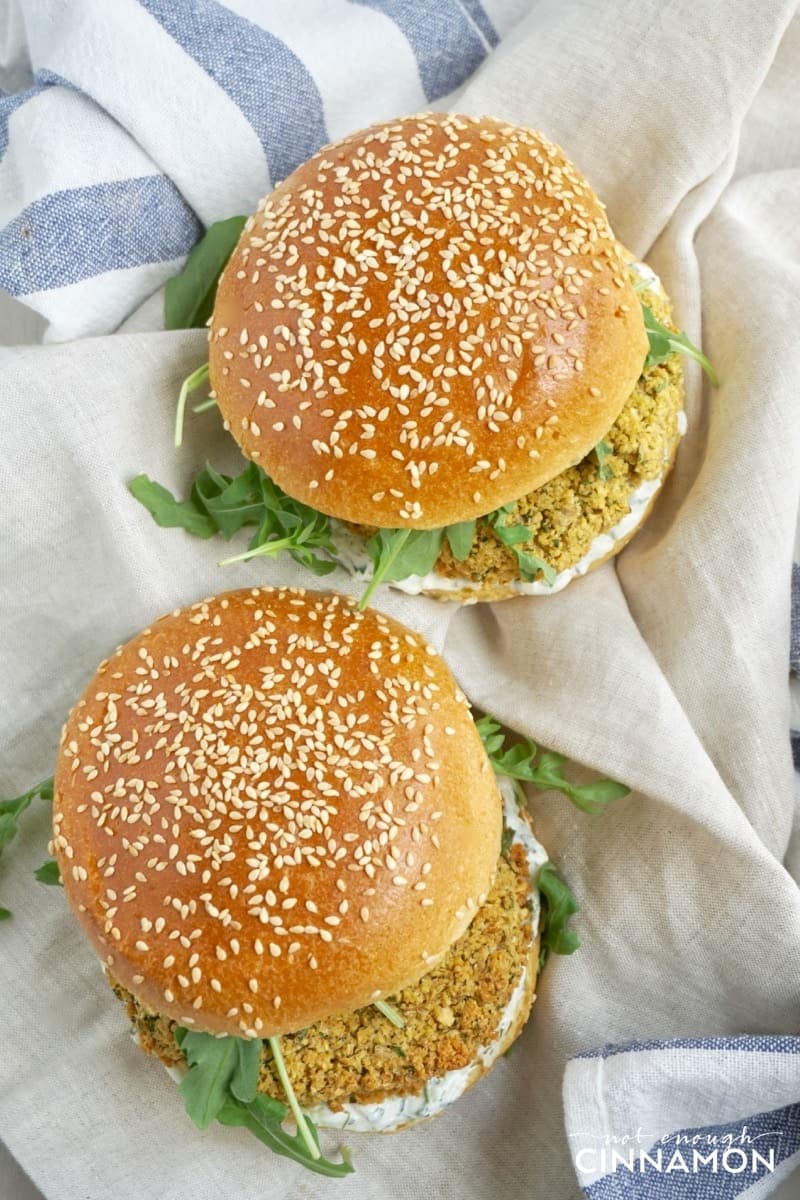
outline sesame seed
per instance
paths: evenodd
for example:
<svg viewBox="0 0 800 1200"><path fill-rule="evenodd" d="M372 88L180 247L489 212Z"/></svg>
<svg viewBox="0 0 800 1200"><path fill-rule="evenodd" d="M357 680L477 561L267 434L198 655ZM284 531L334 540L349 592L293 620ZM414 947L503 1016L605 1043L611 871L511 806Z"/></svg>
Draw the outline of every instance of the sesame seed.
<svg viewBox="0 0 800 1200"><path fill-rule="evenodd" d="M242 396L241 412L223 414L234 428L241 419L250 457L276 461L275 434L292 436L293 453L320 456L327 467L312 487L319 508L349 519L341 496L359 495L360 518L419 527L439 493L438 474L484 509L500 502L506 476L536 460L512 426L533 427L538 419L537 395L585 370L576 347L585 344L588 322L587 297L612 296L610 312L622 316L634 302L619 291L630 286L604 213L581 175L544 136L528 129L455 115L426 114L351 136L333 156L328 147L311 161L319 186L283 189L259 205L225 275L249 281L248 329L212 328L212 371L216 361L280 412L271 427L252 421L253 405ZM476 444L487 457L480 491L472 492L468 479ZM381 480L380 490L370 492L366 517L362 484L365 461ZM378 424L390 425L390 436L370 444Z"/></svg>

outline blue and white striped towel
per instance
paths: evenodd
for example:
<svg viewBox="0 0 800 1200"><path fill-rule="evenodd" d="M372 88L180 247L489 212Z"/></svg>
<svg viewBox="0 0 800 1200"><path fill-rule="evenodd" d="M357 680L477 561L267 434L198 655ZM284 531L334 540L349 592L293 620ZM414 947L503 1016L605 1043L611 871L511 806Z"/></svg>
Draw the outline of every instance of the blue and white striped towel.
<svg viewBox="0 0 800 1200"><path fill-rule="evenodd" d="M27 78L32 85L0 97L0 286L48 320L48 341L111 332L170 276L209 222L253 209L260 197L324 144L372 122L433 105L468 79L527 7L525 0L328 0L230 0L224 5L214 0L9 0L0 9L0 80Z"/></svg>
<svg viewBox="0 0 800 1200"><path fill-rule="evenodd" d="M564 1103L568 1140L579 1180L589 1200L760 1200L800 1165L800 1037L744 1036L643 1042L588 1051L569 1062L564 1079Z"/></svg>

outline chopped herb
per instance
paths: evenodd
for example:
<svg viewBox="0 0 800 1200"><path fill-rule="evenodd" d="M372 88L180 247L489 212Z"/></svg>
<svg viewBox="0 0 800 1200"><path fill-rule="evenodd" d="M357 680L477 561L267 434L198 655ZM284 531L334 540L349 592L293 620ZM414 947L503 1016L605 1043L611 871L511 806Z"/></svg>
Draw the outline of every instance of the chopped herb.
<svg viewBox="0 0 800 1200"><path fill-rule="evenodd" d="M504 824L501 841L501 853L505 858L508 854L514 841L514 830Z"/></svg>
<svg viewBox="0 0 800 1200"><path fill-rule="evenodd" d="M429 573L440 554L443 530L416 530L406 528L397 530L378 529L367 542L366 549L373 563L373 574L366 590L359 601L359 608L365 608L379 583L403 580L412 575L423 576Z"/></svg>
<svg viewBox="0 0 800 1200"><path fill-rule="evenodd" d="M573 785L564 777L563 768L567 760L565 756L551 751L541 750L529 739L521 739L505 749L506 739L498 722L488 715L475 722L493 767L498 774L532 784L540 790L557 790L584 812L595 814L602 812L608 803L627 796L630 790L627 786L609 779L601 779L586 785Z"/></svg>
<svg viewBox="0 0 800 1200"><path fill-rule="evenodd" d="M598 443L595 448L595 452L598 462L598 472L600 479L606 481L614 478L614 472L608 464L607 459L613 452L612 448L609 443L603 440Z"/></svg>
<svg viewBox="0 0 800 1200"><path fill-rule="evenodd" d="M649 306L642 302L642 308L645 326L649 341L649 350L643 369L665 362L674 353L681 353L692 358L700 364L714 387L719 387L719 380L709 359L690 341L685 333L678 333L658 321Z"/></svg>
<svg viewBox="0 0 800 1200"><path fill-rule="evenodd" d="M389 1048L399 1056L405 1058L407 1057L405 1051L399 1046L395 1044L390 1044Z"/></svg>
<svg viewBox="0 0 800 1200"><path fill-rule="evenodd" d="M576 933L568 928L569 919L580 910L578 905L571 891L552 863L548 862L542 866L537 879L537 885L542 897L542 916L540 928L540 950L539 967L541 971L550 953L569 956L579 947L580 942Z"/></svg>
<svg viewBox="0 0 800 1200"><path fill-rule="evenodd" d="M245 216L234 216L212 224L190 253L180 273L167 281L165 292L164 317L165 330L204 327L212 313L219 278L239 239L246 220Z"/></svg>
<svg viewBox="0 0 800 1200"><path fill-rule="evenodd" d="M62 886L62 882L58 864L55 859L50 859L37 869L34 874L36 880L43 884L53 886Z"/></svg>
<svg viewBox="0 0 800 1200"><path fill-rule="evenodd" d="M53 801L53 778L49 777L16 798L5 800L0 800L0 852L13 841L19 831L19 822L22 815L30 806L34 799L38 798L47 802ZM7 920L12 916L11 911L6 908L0 908L0 920Z"/></svg>

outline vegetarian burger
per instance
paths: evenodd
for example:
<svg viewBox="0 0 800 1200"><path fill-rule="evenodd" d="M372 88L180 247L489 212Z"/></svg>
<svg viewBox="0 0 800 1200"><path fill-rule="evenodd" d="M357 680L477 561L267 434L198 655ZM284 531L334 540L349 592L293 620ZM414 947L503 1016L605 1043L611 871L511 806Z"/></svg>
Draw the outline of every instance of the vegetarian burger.
<svg viewBox="0 0 800 1200"><path fill-rule="evenodd" d="M669 469L684 427L682 366L677 349L699 354L670 327L671 307L656 276L616 242L599 199L576 167L543 134L488 117L428 114L376 126L323 149L278 186L248 221L220 281L210 328L210 378L220 410L243 451L287 496L325 518L329 554L365 578L465 601L557 589L619 550L642 521Z"/></svg>
<svg viewBox="0 0 800 1200"><path fill-rule="evenodd" d="M511 795L502 796L467 704L442 660L422 639L391 619L339 595L266 588L230 592L163 617L104 662L66 722L54 781L54 845L66 894L132 1020L141 1046L180 1073L187 1107L198 1123L245 1124L261 1137L271 1112L278 1152L299 1156L343 1170L321 1158L313 1124L358 1130L393 1129L440 1111L486 1071L519 1033L533 1002L538 960L539 911L536 878L545 857ZM295 1139L281 1129L287 1099L299 1126ZM204 1081L216 1072L224 1086L207 1102Z"/></svg>

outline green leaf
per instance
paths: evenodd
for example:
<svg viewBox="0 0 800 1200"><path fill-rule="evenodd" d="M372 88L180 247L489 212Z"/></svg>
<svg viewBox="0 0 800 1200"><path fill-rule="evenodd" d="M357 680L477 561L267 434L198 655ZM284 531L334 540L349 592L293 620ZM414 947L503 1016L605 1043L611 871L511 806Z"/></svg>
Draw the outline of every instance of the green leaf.
<svg viewBox="0 0 800 1200"><path fill-rule="evenodd" d="M174 435L174 444L178 449L182 444L186 404L189 394L208 381L209 373L209 363L204 363L183 380L180 390L176 409Z"/></svg>
<svg viewBox="0 0 800 1200"><path fill-rule="evenodd" d="M477 524L476 520L469 520L446 527L444 533L454 558L458 561L464 561L469 555L473 546Z"/></svg>
<svg viewBox="0 0 800 1200"><path fill-rule="evenodd" d="M537 885L542 897L542 913L540 951L540 970L551 953L566 955L572 954L581 944L576 933L568 928L569 919L580 910L571 890L551 862L543 864L538 876Z"/></svg>
<svg viewBox="0 0 800 1200"><path fill-rule="evenodd" d="M552 587L556 577L556 571L541 558L529 551L522 550L521 545L531 540L531 531L524 525L509 523L506 519L515 506L513 502L501 507L483 518L489 524L500 541L510 549L515 555L522 578L527 581L534 581L540 572L545 583Z"/></svg>
<svg viewBox="0 0 800 1200"><path fill-rule="evenodd" d="M51 886L62 886L58 863L53 859L47 861L36 870L34 874L37 881L43 884Z"/></svg>
<svg viewBox="0 0 800 1200"><path fill-rule="evenodd" d="M170 330L204 326L212 312L219 278L239 239L246 220L245 216L235 216L212 224L190 253L180 273L167 281L165 292L164 319L165 329Z"/></svg>
<svg viewBox="0 0 800 1200"><path fill-rule="evenodd" d="M673 353L681 353L696 360L705 372L714 387L719 387L719 381L711 362L689 339L685 333L678 333L658 321L649 306L642 302L642 308L645 326L649 341L649 350L643 369L662 363Z"/></svg>
<svg viewBox="0 0 800 1200"><path fill-rule="evenodd" d="M240 475L233 478L219 474L208 463L206 469L197 476L192 486L191 498L193 503L210 517L217 529L227 540L246 525L259 524L263 517L263 502L260 487L260 470L255 464L250 464Z"/></svg>
<svg viewBox="0 0 800 1200"><path fill-rule="evenodd" d="M39 798L47 802L52 801L54 782L53 777L48 777L21 795L12 799L0 800L0 851L14 840L19 831L19 819L32 803L34 799ZM0 920L10 919L11 911L5 908L0 908Z"/></svg>
<svg viewBox="0 0 800 1200"><path fill-rule="evenodd" d="M527 551L515 549L515 552L522 577L527 581L534 581L540 572L545 583L551 587L555 581L556 571L541 558Z"/></svg>
<svg viewBox="0 0 800 1200"><path fill-rule="evenodd" d="M228 1098L230 1085L239 1063L237 1043L238 1039L231 1037L218 1038L209 1034L184 1030L179 1045L190 1067L180 1083L180 1090L184 1100L187 1113L198 1128L206 1129L217 1116Z"/></svg>
<svg viewBox="0 0 800 1200"><path fill-rule="evenodd" d="M131 480L128 486L131 493L149 512L158 525L165 528L180 527L198 538L210 538L218 531L212 519L191 501L178 501L166 488L142 474Z"/></svg>
<svg viewBox="0 0 800 1200"><path fill-rule="evenodd" d="M285 1105L260 1093L252 1102L244 1104L232 1098L227 1100L218 1113L218 1121L227 1126L236 1126L245 1128L276 1154L289 1158L317 1174L329 1177L342 1177L353 1172L352 1164L345 1150L341 1150L343 1162L337 1164L323 1157L313 1158L299 1133L290 1136L281 1126L288 1113ZM307 1125L315 1142L319 1146L318 1132L312 1122L306 1117Z"/></svg>
<svg viewBox="0 0 800 1200"><path fill-rule="evenodd" d="M476 728L481 738L488 756L491 758L503 745L505 738L501 731L501 725L494 718L487 714L475 721Z"/></svg>
<svg viewBox="0 0 800 1200"><path fill-rule="evenodd" d="M443 529L427 530L403 529L380 529L368 540L366 549L373 563L373 576L359 602L359 608L365 608L379 583L403 580L413 575L424 576L430 572L439 556L444 533Z"/></svg>
<svg viewBox="0 0 800 1200"><path fill-rule="evenodd" d="M598 443L595 448L595 452L598 462L598 472L600 479L607 481L608 480L614 478L614 473L611 467L607 463L607 459L613 452L612 448L609 443L603 440Z"/></svg>
<svg viewBox="0 0 800 1200"><path fill-rule="evenodd" d="M593 815L602 812L608 804L629 794L631 790L625 785L609 779L601 779L585 785L573 785L565 778L563 768L567 760L564 755L548 750L540 751L530 739L521 738L505 750L505 737L497 720L487 715L477 721L476 725L493 768L498 774L532 784L540 790L555 790L560 792L582 811Z"/></svg>
<svg viewBox="0 0 800 1200"><path fill-rule="evenodd" d="M528 780L541 790L557 790L566 796L581 810L593 815L603 811L608 803L623 798L629 794L630 790L627 786L608 779L602 779L590 784L579 786L571 785L563 775L563 766L567 761L565 756L551 751L543 752Z"/></svg>
<svg viewBox="0 0 800 1200"><path fill-rule="evenodd" d="M193 479L189 500L179 501L166 489L142 475L130 482L129 488L162 527L181 527L194 536L209 538L220 532L227 540L246 525L258 526L247 550L223 560L222 565L262 556L276 557L285 552L315 574L324 575L336 569L335 548L331 538L329 517L306 505L289 497L254 463L249 463L238 476L232 477L219 473L209 464Z"/></svg>
<svg viewBox="0 0 800 1200"><path fill-rule="evenodd" d="M237 1047L237 1055L233 1074L230 1083L230 1090L233 1097L244 1103L251 1103L257 1095L261 1061L262 1041L255 1039L250 1040L236 1039Z"/></svg>
<svg viewBox="0 0 800 1200"><path fill-rule="evenodd" d="M0 815L0 849L11 842L18 833L17 817L11 812Z"/></svg>

